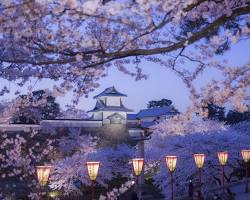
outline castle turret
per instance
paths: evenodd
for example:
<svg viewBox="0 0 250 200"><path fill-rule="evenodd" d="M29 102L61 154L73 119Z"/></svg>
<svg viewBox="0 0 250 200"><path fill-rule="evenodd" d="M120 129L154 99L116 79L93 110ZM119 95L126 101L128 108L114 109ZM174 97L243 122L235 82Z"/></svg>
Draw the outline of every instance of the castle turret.
<svg viewBox="0 0 250 200"><path fill-rule="evenodd" d="M133 110L127 108L123 105L122 101L124 97L128 96L124 94L117 91L115 87L114 86L112 87L106 88L104 91L94 97L97 100L94 109L90 110L89 113L92 113L92 119L95 120L102 120L104 124L110 124L108 123L117 124L125 124L127 120L127 114L132 112Z"/></svg>

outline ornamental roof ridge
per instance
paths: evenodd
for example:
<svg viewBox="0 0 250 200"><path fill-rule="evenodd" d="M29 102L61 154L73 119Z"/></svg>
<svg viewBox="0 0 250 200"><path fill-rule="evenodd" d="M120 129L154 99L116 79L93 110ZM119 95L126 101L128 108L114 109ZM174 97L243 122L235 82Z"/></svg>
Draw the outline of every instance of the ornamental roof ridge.
<svg viewBox="0 0 250 200"><path fill-rule="evenodd" d="M108 88L107 88L102 92L95 96L93 97L96 98L103 96L112 96L123 97L127 97L127 95L120 92L113 86Z"/></svg>

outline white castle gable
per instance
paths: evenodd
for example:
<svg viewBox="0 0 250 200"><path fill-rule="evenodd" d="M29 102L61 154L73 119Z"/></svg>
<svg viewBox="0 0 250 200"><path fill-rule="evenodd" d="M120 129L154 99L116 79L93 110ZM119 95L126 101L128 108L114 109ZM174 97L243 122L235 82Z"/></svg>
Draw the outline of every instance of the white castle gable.
<svg viewBox="0 0 250 200"><path fill-rule="evenodd" d="M127 108L123 105L122 101L124 97L128 96L124 94L117 91L115 87L114 86L112 87L106 88L104 91L94 97L96 100L96 104L94 108L88 112L92 114L92 119L95 120L99 120L103 121L104 124L117 123L126 124L127 120L127 114L132 112L132 110Z"/></svg>

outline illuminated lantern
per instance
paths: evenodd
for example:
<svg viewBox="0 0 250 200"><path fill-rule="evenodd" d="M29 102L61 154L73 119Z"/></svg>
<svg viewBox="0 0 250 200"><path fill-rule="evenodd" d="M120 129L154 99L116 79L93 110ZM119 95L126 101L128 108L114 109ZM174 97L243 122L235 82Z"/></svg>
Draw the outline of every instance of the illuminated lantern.
<svg viewBox="0 0 250 200"><path fill-rule="evenodd" d="M204 164L205 156L204 154L194 154L194 158L197 168L201 169L202 168Z"/></svg>
<svg viewBox="0 0 250 200"><path fill-rule="evenodd" d="M91 181L95 181L97 177L99 169L100 163L101 162L96 162L90 161L92 162L87 162L87 164L88 174Z"/></svg>
<svg viewBox="0 0 250 200"><path fill-rule="evenodd" d="M226 151L222 152L218 152L218 157L219 161L222 166L226 165L228 158L228 152Z"/></svg>
<svg viewBox="0 0 250 200"><path fill-rule="evenodd" d="M224 176L225 172L224 171L224 167L227 163L228 157L228 152L226 151L222 152L218 152L218 158L220 163L222 167L222 175L221 179L222 183L222 187L223 193L225 193L225 189Z"/></svg>
<svg viewBox="0 0 250 200"><path fill-rule="evenodd" d="M166 163L170 173L171 179L171 198L169 199L173 200L174 198L174 194L173 190L174 192L173 183L173 172L175 171L177 162L177 156L167 156L165 157L166 159Z"/></svg>
<svg viewBox="0 0 250 200"><path fill-rule="evenodd" d="M132 161L134 172L136 176L140 176L141 173L143 168L144 163L144 159L142 158L135 158L133 159L132 160Z"/></svg>
<svg viewBox="0 0 250 200"><path fill-rule="evenodd" d="M166 156L166 163L168 168L170 172L174 172L176 168L177 160L177 156Z"/></svg>
<svg viewBox="0 0 250 200"><path fill-rule="evenodd" d="M202 177L201 179L202 170L201 170L203 167L204 166L205 154L194 154L194 158L196 165L199 170L199 186L200 194L201 196L202 186Z"/></svg>
<svg viewBox="0 0 250 200"><path fill-rule="evenodd" d="M46 185L48 181L51 170L52 167L49 165L45 165L47 166L36 166L36 172L39 183L42 186L46 186Z"/></svg>
<svg viewBox="0 0 250 200"><path fill-rule="evenodd" d="M242 150L241 152L244 162L246 163L250 161L250 150Z"/></svg>

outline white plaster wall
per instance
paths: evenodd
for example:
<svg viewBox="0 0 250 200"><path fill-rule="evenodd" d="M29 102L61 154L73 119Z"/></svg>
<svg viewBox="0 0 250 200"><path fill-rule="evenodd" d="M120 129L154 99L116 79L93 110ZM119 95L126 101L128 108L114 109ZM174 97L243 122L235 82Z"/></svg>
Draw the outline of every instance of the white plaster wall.
<svg viewBox="0 0 250 200"><path fill-rule="evenodd" d="M93 119L96 120L102 120L102 112L93 112Z"/></svg>
<svg viewBox="0 0 250 200"><path fill-rule="evenodd" d="M125 112L120 112L122 113L118 113L121 114L124 118L126 121L127 119L127 113Z"/></svg>
<svg viewBox="0 0 250 200"><path fill-rule="evenodd" d="M43 120L41 123L41 127L72 127L102 127L102 121L87 121L81 120L77 121L71 120Z"/></svg>
<svg viewBox="0 0 250 200"><path fill-rule="evenodd" d="M0 131L20 131L29 132L32 130L30 129L36 130L40 130L41 128L41 126L39 125L19 124L0 124Z"/></svg>
<svg viewBox="0 0 250 200"><path fill-rule="evenodd" d="M104 119L103 122L103 124L110 124L110 120L108 119Z"/></svg>
<svg viewBox="0 0 250 200"><path fill-rule="evenodd" d="M107 97L106 102L107 104L105 105L110 106L120 106L120 99L122 98L118 97Z"/></svg>

